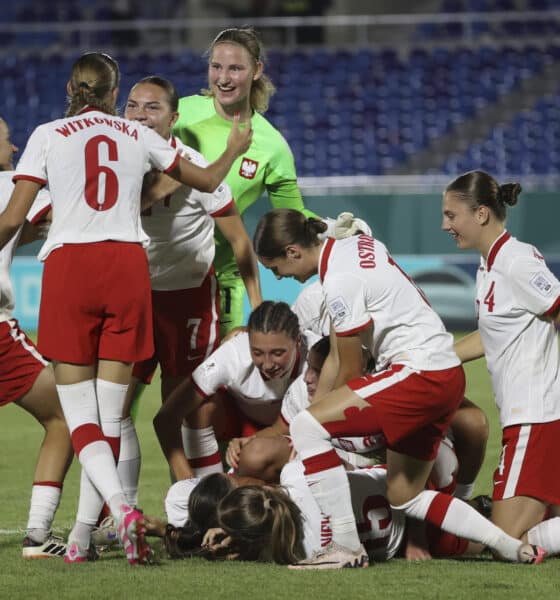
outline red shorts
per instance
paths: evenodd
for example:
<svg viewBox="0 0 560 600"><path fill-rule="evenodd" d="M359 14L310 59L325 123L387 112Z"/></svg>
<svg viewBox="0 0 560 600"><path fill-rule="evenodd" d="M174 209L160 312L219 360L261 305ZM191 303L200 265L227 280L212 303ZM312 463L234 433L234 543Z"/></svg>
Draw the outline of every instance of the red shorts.
<svg viewBox="0 0 560 600"><path fill-rule="evenodd" d="M153 337L151 313L151 295L149 271L145 251L139 244L122 242L100 242L83 244L67 244L51 252L45 261L39 319L39 334L38 347L43 355L53 360L77 364L93 364L99 359L133 362L145 359L153 354Z"/></svg>
<svg viewBox="0 0 560 600"><path fill-rule="evenodd" d="M518 425L507 427L503 430L502 442L503 446L500 463L494 474L493 500L502 500L517 496L529 496L553 505L560 505L560 462L558 458L560 451L560 419L552 422L526 425Z"/></svg>
<svg viewBox="0 0 560 600"><path fill-rule="evenodd" d="M394 365L383 371L367 375L347 382L348 387L365 400L371 406L365 409L351 408L345 411L345 420L321 424L328 430L332 437L342 437L350 435L364 435L382 432L386 439L388 448L421 460L431 460L435 458L440 443L443 438L456 411L464 396L465 380L464 372L461 366L439 371L416 371L402 365Z"/></svg>
<svg viewBox="0 0 560 600"><path fill-rule="evenodd" d="M151 358L135 364L133 375L146 383L150 383L159 362L162 374L173 377L190 375L195 368L219 346L219 298L217 282L212 270L206 277L200 287L180 290L162 291L152 291L153 320L155 353Z"/></svg>
<svg viewBox="0 0 560 600"><path fill-rule="evenodd" d="M212 423L216 437L219 441L224 441L239 437L250 437L266 425L259 424L247 417L238 407L234 397L229 396L227 392L223 391L219 391L214 397L217 407L212 420Z"/></svg>
<svg viewBox="0 0 560 600"><path fill-rule="evenodd" d="M19 327L16 319L11 320L0 323L0 406L20 399L25 396L32 387L37 377L47 364L41 356L33 343Z"/></svg>

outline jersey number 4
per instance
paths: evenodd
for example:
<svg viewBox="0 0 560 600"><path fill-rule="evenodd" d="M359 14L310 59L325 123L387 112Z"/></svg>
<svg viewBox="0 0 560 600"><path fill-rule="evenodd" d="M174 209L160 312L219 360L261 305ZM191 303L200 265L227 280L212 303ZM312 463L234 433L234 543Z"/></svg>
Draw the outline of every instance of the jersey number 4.
<svg viewBox="0 0 560 600"><path fill-rule="evenodd" d="M117 144L114 140L104 135L99 135L90 139L85 146L85 177L86 181L84 193L87 204L96 211L101 211L108 210L114 206L118 197L119 186L117 174L112 169L107 166L100 164L100 148L102 147L106 153L107 159L112 162L118 160Z"/></svg>
<svg viewBox="0 0 560 600"><path fill-rule="evenodd" d="M494 295L495 282L493 280L492 282L485 297L483 302L488 308L488 312L493 312L495 304Z"/></svg>

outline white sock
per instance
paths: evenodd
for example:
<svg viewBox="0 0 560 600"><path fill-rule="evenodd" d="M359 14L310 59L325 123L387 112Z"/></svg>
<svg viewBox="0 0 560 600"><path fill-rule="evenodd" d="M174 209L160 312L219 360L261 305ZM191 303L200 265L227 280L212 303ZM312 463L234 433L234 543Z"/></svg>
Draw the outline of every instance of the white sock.
<svg viewBox="0 0 560 600"><path fill-rule="evenodd" d="M192 429L182 425L181 430L184 450L195 477L199 478L209 474L223 471L221 456L213 427L211 426L199 429Z"/></svg>
<svg viewBox="0 0 560 600"><path fill-rule="evenodd" d="M122 416L128 385L115 383L97 378L96 383L96 391L101 428L110 445L116 461L117 461L120 448L121 424Z"/></svg>
<svg viewBox="0 0 560 600"><path fill-rule="evenodd" d="M455 497L462 500L469 500L472 496L474 489L474 482L469 483L457 483L456 488L454 494Z"/></svg>
<svg viewBox="0 0 560 600"><path fill-rule="evenodd" d="M326 429L307 411L302 411L293 420L290 427L293 445L304 464L306 480L313 495L323 514L330 518L333 541L353 551L358 549L361 544L357 530L354 513L352 507L349 484L346 472L330 441L330 436Z"/></svg>
<svg viewBox="0 0 560 600"><path fill-rule="evenodd" d="M54 484L50 482L34 482L32 489L29 516L27 526L27 535L36 542L44 542L50 533L55 514L59 504L62 490L60 484Z"/></svg>
<svg viewBox="0 0 560 600"><path fill-rule="evenodd" d="M403 511L409 517L427 521L446 532L483 544L499 554L505 559L514 562L518 560L518 550L522 545L521 541L508 535L501 529L479 514L476 510L466 503L443 493L425 490L402 506L392 506L392 510Z"/></svg>
<svg viewBox="0 0 560 600"><path fill-rule="evenodd" d="M141 461L141 455L139 441L132 417L128 417L121 421L121 433L119 461L117 467L118 474L129 506L136 506L138 501L138 485L140 473Z"/></svg>
<svg viewBox="0 0 560 600"><path fill-rule="evenodd" d="M531 544L538 545L550 554L556 554L560 553L560 517L555 517L542 522L530 529L527 534L528 542Z"/></svg>
<svg viewBox="0 0 560 600"><path fill-rule="evenodd" d="M57 385L57 389L64 415L72 436L73 445L79 460L91 481L105 501L120 493L124 496L111 449L104 437L99 422L97 400L93 379L75 384L65 385Z"/></svg>

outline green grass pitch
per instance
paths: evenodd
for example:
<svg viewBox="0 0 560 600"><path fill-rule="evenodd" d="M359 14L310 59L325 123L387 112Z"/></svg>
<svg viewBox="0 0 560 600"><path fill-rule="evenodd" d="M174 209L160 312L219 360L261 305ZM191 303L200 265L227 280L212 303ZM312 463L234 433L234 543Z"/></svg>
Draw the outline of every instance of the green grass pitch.
<svg viewBox="0 0 560 600"><path fill-rule="evenodd" d="M552 558L539 567L495 563L486 557L470 560L437 560L421 563L409 563L401 559L374 565L368 569L333 572L292 572L283 567L262 564L210 563L202 560L172 561L161 556L159 543L153 544L159 557L156 565L132 568L119 551L105 553L97 563L66 565L60 559L26 560L21 559L21 542L26 522L34 463L41 436L39 427L31 417L15 406L5 406L0 412L0 430L4 450L0 454L1 508L0 515L0 599L127 598L190 598L204 600L211 598L229 599L252 598L323 600L330 599L396 599L451 598L455 600L484 598L488 600L527 598L538 600L560 598L560 563ZM159 402L159 386L157 380L143 395L138 424L143 457L139 503L146 513L163 515L163 498L169 482L168 472L152 429L151 421ZM491 421L491 435L485 464L477 481L475 494L490 493L492 476L500 450L500 433L488 376L484 362L478 361L467 366L468 397L485 409ZM55 521L55 532L65 536L71 527L76 510L78 491L78 468L75 460L65 484L62 502Z"/></svg>

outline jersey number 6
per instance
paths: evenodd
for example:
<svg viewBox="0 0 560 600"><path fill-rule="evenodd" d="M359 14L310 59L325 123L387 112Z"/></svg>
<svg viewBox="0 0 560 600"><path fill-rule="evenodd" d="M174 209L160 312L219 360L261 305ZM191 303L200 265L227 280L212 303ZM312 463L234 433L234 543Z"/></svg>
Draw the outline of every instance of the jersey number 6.
<svg viewBox="0 0 560 600"><path fill-rule="evenodd" d="M108 161L118 161L117 143L114 140L104 135L98 135L89 140L85 146L85 174L86 180L84 193L87 204L96 211L101 211L108 210L114 206L117 200L119 187L118 178L115 172L107 166L100 164L100 146L106 147L107 157Z"/></svg>

